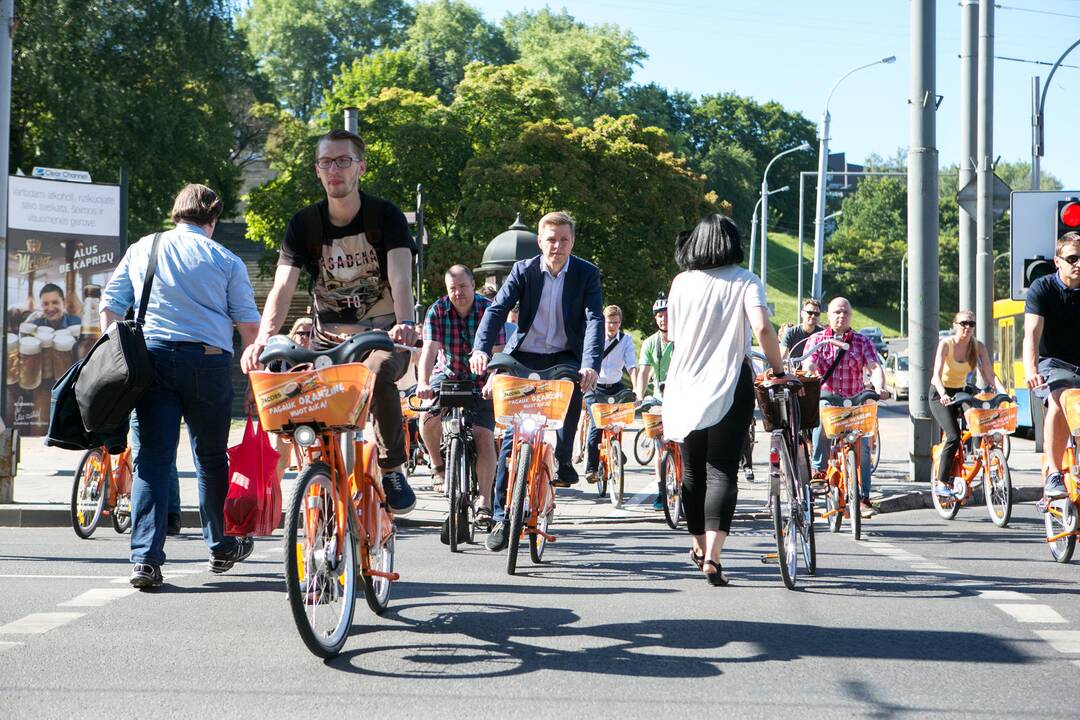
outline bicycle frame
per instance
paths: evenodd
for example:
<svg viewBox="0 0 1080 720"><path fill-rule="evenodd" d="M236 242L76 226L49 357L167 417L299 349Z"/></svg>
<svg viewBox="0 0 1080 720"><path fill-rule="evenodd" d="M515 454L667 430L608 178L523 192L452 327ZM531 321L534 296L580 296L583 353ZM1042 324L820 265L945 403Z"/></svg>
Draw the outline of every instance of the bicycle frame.
<svg viewBox="0 0 1080 720"><path fill-rule="evenodd" d="M622 441L623 426L620 424L610 426L601 428L602 433L599 450L600 450L600 457L599 462L603 466L605 475L610 472L610 459L613 455L612 446L612 441Z"/></svg>
<svg viewBox="0 0 1080 720"><path fill-rule="evenodd" d="M824 519L838 513L842 513L847 506L847 497L850 486L849 482L857 482L862 479L857 476L861 471L863 449L861 439L865 436L861 433L848 432L833 440L826 475L829 485L838 487L838 496L837 509L824 511L820 516ZM855 457L856 478L848 478L844 470L843 456L849 450L853 450Z"/></svg>
<svg viewBox="0 0 1080 720"><path fill-rule="evenodd" d="M518 446L529 445L532 449L527 476L528 515L523 520L522 529L525 534L542 536L546 541L555 542L556 537L537 528L539 515L545 514L555 507L554 495L549 482L545 488L539 480L543 465L546 461L545 449L551 451L550 446L543 437L548 421L543 415L529 415L519 414L514 416L512 448L508 468L517 468ZM511 471L507 473L506 510L509 516L516 481L515 472Z"/></svg>

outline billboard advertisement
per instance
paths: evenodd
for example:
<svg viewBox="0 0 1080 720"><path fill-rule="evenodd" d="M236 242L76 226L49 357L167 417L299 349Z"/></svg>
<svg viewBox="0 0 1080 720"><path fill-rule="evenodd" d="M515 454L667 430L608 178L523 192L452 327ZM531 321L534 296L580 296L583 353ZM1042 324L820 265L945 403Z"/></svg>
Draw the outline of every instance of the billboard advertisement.
<svg viewBox="0 0 1080 720"><path fill-rule="evenodd" d="M100 335L100 294L126 249L121 238L120 186L57 181L31 177L13 176L9 178L5 335L6 357L4 422L26 436L46 435L49 413L51 386L73 362L85 355Z"/></svg>

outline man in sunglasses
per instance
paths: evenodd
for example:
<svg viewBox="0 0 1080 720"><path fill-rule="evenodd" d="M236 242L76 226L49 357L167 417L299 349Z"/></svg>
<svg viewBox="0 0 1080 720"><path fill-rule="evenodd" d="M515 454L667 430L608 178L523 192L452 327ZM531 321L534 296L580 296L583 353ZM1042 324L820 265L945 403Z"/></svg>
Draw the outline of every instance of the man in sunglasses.
<svg viewBox="0 0 1080 720"><path fill-rule="evenodd" d="M824 329L818 322L821 312L820 303L815 299L808 299L803 303L801 324L790 327L781 335L780 342L781 354L785 357L793 353L797 356L802 355L805 351L804 345L806 339Z"/></svg>
<svg viewBox="0 0 1080 720"><path fill-rule="evenodd" d="M311 345L318 350L332 347L358 332L384 329L395 343L414 345L419 337L415 325L412 289L412 261L417 249L403 213L395 205L359 190L359 180L366 170L365 143L356 133L334 129L316 142L314 170L326 193L326 198L305 208L292 217L285 231L272 288L268 294L256 341L245 349L241 364L245 372L258 368L258 358L270 337L276 334L284 321L302 270L310 276L313 323ZM404 477L405 441L397 383L411 364L409 351L373 351L363 362L373 373L372 407L379 464L389 509L398 516L409 512L415 506L415 494Z"/></svg>
<svg viewBox="0 0 1080 720"><path fill-rule="evenodd" d="M1069 429L1059 400L1065 389L1080 387L1080 232L1069 232L1057 239L1054 262L1057 272L1037 279L1030 286L1026 297L1023 354L1027 387L1033 389L1045 387L1047 412L1044 421L1045 461L1049 467L1043 494L1049 499L1064 497L1067 493L1062 474L1061 459L1068 443Z"/></svg>

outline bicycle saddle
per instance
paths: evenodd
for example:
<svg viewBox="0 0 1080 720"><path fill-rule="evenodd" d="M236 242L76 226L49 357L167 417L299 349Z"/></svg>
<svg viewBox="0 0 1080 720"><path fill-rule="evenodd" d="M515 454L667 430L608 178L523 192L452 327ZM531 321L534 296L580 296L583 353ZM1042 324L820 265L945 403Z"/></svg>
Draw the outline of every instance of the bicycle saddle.
<svg viewBox="0 0 1080 720"><path fill-rule="evenodd" d="M864 404L870 400L877 400L879 397L876 391L872 390L865 390L849 398L844 398L838 395L830 393L825 393L821 394L820 399L830 405L835 406L856 406Z"/></svg>
<svg viewBox="0 0 1080 720"><path fill-rule="evenodd" d="M662 406L662 400L650 396L643 399L639 407L640 412L647 412L653 408L658 406Z"/></svg>
<svg viewBox="0 0 1080 720"><path fill-rule="evenodd" d="M365 354L377 350L394 351L394 344L387 333L379 331L369 331L356 334L332 349L320 351L302 347L294 343L285 336L279 335L271 338L258 360L263 365L276 360L282 360L292 365L310 363L318 368L330 365L339 365L355 361ZM328 361L320 360L327 357Z"/></svg>
<svg viewBox="0 0 1080 720"><path fill-rule="evenodd" d="M575 381L579 379L578 368L570 364L560 364L541 370L532 370L508 354L498 353L493 356L488 364L488 369L494 372L502 372L516 377L523 378L537 377L544 380L566 379Z"/></svg>

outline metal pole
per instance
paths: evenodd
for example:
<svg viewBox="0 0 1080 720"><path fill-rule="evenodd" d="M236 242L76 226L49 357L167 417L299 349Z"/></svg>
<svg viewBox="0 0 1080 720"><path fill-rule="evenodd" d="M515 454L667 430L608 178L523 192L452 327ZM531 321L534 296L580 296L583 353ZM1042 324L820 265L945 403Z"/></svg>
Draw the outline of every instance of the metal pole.
<svg viewBox="0 0 1080 720"><path fill-rule="evenodd" d="M1032 112L1031 191L1039 190L1041 170L1040 166L1041 144L1041 129L1042 117L1039 111L1040 81L1039 76L1032 76Z"/></svg>
<svg viewBox="0 0 1080 720"><path fill-rule="evenodd" d="M993 98L994 0L980 0L979 13L978 113L977 153L978 157L977 182L976 241L976 297L973 309L976 315L977 336L986 346L989 353L993 356L993 319L992 314L993 292L993 176Z"/></svg>
<svg viewBox="0 0 1080 720"><path fill-rule="evenodd" d="M978 42L978 0L961 0L960 105L960 147L958 189L963 189L974 176L977 128L976 95L978 84ZM959 214L958 253L959 309L973 309L975 305L975 273L976 231L975 218L961 207Z"/></svg>
<svg viewBox="0 0 1080 720"><path fill-rule="evenodd" d="M8 188L10 141L12 38L15 20L14 0L0 0L0 261L0 287L6 295L8 281L7 244L8 220ZM17 470L15 462L18 452L15 441L15 430L5 427L2 444L4 456L0 461L5 471L0 477L0 504L13 503L14 476ZM0 376L7 377L7 333L1 331L3 348L0 354ZM0 383L0 408L6 408L6 385Z"/></svg>
<svg viewBox="0 0 1080 720"><path fill-rule="evenodd" d="M907 259L906 252L901 261L900 274L900 286L899 323L900 333L904 332L905 291L905 267Z"/></svg>
<svg viewBox="0 0 1080 720"><path fill-rule="evenodd" d="M755 206L752 214L750 234L750 244L749 259L747 267L752 273L754 269L754 265L753 261L755 253L758 218L758 210L761 204L760 197Z"/></svg>
<svg viewBox="0 0 1080 720"><path fill-rule="evenodd" d="M348 131L348 132L357 133L358 129L358 108L352 107L348 107L344 109L344 129Z"/></svg>
<svg viewBox="0 0 1080 720"><path fill-rule="evenodd" d="M417 272L416 287L416 296L414 300L417 308L417 315L416 320L419 324L423 319L423 306L422 301L425 250L424 245L425 228L424 223L424 210L425 194L422 184L418 184L416 190L416 207L417 249L416 268Z"/></svg>
<svg viewBox="0 0 1080 720"><path fill-rule="evenodd" d="M760 275L762 286L767 288L766 282L767 276L767 232L768 210L768 197L769 193L767 181L767 170L761 185L761 248Z"/></svg>
<svg viewBox="0 0 1080 720"><path fill-rule="evenodd" d="M1065 50L1051 68L1046 81L1042 88L1036 108L1036 156L1041 158L1045 151L1044 142L1045 108L1046 96L1051 84L1052 79L1058 68L1064 60L1076 47L1080 46L1080 40L1077 40ZM1033 182L1036 179L1033 164ZM1038 186L1033 183L1033 189L1037 190Z"/></svg>
<svg viewBox="0 0 1080 720"><path fill-rule="evenodd" d="M811 295L820 301L823 297L822 276L824 241L824 224L827 184L828 137L829 133L830 116L827 107L821 118L819 137L819 152L817 174L817 189L815 213L814 257Z"/></svg>
<svg viewBox="0 0 1080 720"><path fill-rule="evenodd" d="M912 422L910 450L911 471L913 480L926 482L930 480L933 421L929 412L928 393L937 339L939 303L938 210L938 155L936 147L935 22L936 0L911 0L911 55L912 61L909 102L911 126L908 159L908 246L910 257L907 280L910 309L908 321L910 384L909 412Z"/></svg>
<svg viewBox="0 0 1080 720"><path fill-rule="evenodd" d="M804 301L803 288L803 254L804 232L804 204L805 178L807 174L804 170L799 177L799 197L798 220L797 277L797 304L795 310L796 314L795 323L798 324L801 318L801 308Z"/></svg>

